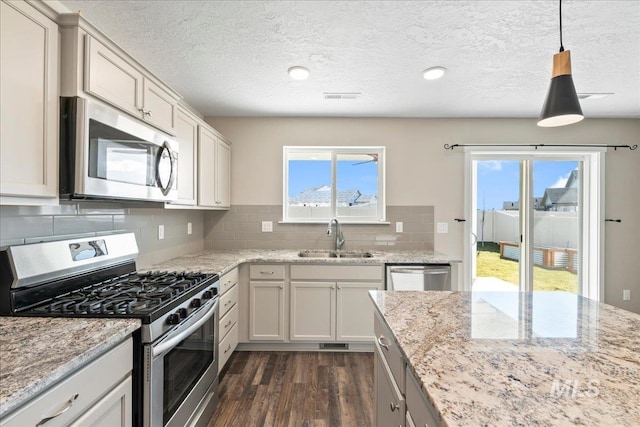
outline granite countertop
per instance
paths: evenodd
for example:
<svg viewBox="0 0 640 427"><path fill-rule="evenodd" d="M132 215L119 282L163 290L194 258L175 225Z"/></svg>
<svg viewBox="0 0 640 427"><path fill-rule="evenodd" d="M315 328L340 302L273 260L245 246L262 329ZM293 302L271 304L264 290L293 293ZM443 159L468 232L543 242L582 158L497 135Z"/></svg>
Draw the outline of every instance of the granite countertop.
<svg viewBox="0 0 640 427"><path fill-rule="evenodd" d="M233 250L229 251L213 250L206 250L183 256L159 263L146 270L187 270L223 274L243 263L309 263L327 264L325 263L383 265L389 263L417 264L452 263L460 263L460 259L453 258L439 252L422 250L386 251L372 250L374 257L370 258L328 258L298 257L299 250L248 249L250 250Z"/></svg>
<svg viewBox="0 0 640 427"><path fill-rule="evenodd" d="M564 292L519 293L515 292L414 292L372 291L371 296L377 309L395 336L414 375L442 423L451 426L526 425L547 426L556 425L623 426L640 425L640 315Z"/></svg>
<svg viewBox="0 0 640 427"><path fill-rule="evenodd" d="M0 418L46 389L61 379L67 376L119 343L141 326L140 319L73 319L42 317L0 317Z"/></svg>

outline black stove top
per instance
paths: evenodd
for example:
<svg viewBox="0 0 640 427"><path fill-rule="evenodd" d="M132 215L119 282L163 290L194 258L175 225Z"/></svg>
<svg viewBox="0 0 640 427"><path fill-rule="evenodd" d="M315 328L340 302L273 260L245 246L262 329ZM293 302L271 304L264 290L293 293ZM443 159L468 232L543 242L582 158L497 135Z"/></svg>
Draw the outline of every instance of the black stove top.
<svg viewBox="0 0 640 427"><path fill-rule="evenodd" d="M72 291L55 296L46 301L33 305L19 314L26 315L38 315L79 317L83 316L94 317L123 317L140 318L145 323L149 323L156 318L170 311L176 305L215 282L217 275L197 272L178 272L155 271L151 272L133 272L79 288ZM218 292L214 287L211 291L214 296Z"/></svg>

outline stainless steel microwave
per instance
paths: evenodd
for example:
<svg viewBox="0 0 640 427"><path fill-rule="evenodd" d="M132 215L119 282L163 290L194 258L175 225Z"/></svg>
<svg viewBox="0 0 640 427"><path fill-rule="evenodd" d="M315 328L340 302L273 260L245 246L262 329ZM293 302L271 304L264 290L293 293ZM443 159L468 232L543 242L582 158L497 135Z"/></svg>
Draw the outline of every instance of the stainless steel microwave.
<svg viewBox="0 0 640 427"><path fill-rule="evenodd" d="M178 143L174 138L131 117L125 113L98 102L78 97L61 97L60 122L60 198L65 199L102 199L156 201L160 202L174 200L178 197L176 183L178 160Z"/></svg>

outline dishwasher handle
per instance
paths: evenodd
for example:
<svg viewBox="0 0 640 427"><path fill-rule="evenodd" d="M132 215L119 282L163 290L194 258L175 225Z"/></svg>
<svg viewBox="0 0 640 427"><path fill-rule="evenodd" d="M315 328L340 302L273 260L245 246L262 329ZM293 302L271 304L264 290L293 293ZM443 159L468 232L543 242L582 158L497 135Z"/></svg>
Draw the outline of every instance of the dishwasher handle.
<svg viewBox="0 0 640 427"><path fill-rule="evenodd" d="M389 270L390 273L413 274L432 275L449 274L450 270L449 265L445 267L391 267Z"/></svg>

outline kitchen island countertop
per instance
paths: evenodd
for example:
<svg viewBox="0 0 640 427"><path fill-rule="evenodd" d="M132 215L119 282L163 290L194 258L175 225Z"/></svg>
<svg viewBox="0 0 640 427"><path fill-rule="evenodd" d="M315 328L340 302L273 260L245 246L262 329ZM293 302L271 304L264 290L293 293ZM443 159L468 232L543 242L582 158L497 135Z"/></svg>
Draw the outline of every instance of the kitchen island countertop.
<svg viewBox="0 0 640 427"><path fill-rule="evenodd" d="M45 317L0 317L0 417L4 416L59 381L63 379L121 342L141 326L140 319L76 319Z"/></svg>
<svg viewBox="0 0 640 427"><path fill-rule="evenodd" d="M396 292L371 291L370 295L377 310L395 337L408 364L408 370L417 380L426 398L443 424L451 426L518 425L550 426L555 425L622 426L640 425L640 315L565 292Z"/></svg>
<svg viewBox="0 0 640 427"><path fill-rule="evenodd" d="M204 250L159 263L147 269L200 271L208 273L216 273L221 275L244 263L284 263L325 264L329 263L344 264L357 264L382 265L391 263L408 264L435 264L458 263L462 261L439 252L423 250L403 250L399 251L387 250L383 251L377 250L370 251L374 256L370 258L332 258L298 257L299 250L245 249L247 250Z"/></svg>

